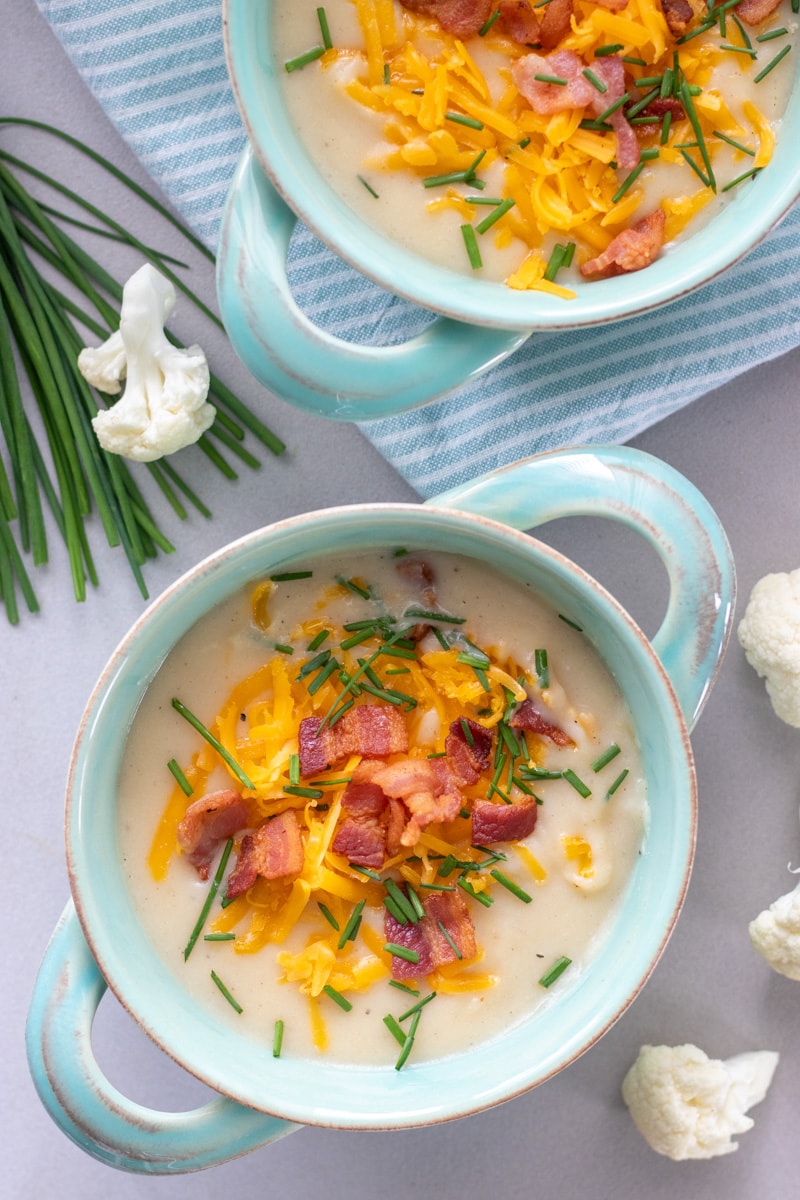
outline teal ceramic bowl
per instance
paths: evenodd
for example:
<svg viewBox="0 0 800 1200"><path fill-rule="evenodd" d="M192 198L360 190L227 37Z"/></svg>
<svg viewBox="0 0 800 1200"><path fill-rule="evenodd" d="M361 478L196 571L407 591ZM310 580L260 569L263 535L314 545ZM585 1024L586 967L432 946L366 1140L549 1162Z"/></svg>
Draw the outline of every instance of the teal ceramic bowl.
<svg viewBox="0 0 800 1200"><path fill-rule="evenodd" d="M67 794L67 855L73 897L45 954L28 1017L28 1054L34 1082L54 1120L77 1144L102 1161L131 1171L168 1173L203 1168L264 1144L304 1124L354 1129L395 1129L452 1120L508 1100L560 1072L597 1041L635 998L659 958L677 917L688 885L695 841L696 795L689 733L714 681L729 633L734 597L733 569L727 539L709 505L686 480L656 460L631 449L574 450L537 457L487 476L422 506L394 504L337 508L293 518L255 532L211 556L166 591L143 615L113 655L89 701L74 749ZM532 584L541 597L581 626L618 681L631 711L648 779L649 822L640 856L615 923L592 962L560 986L558 1000L475 1049L405 1068L346 1066L284 1055L276 1062L268 1049L216 1024L151 947L119 869L115 788L127 730L147 686L169 650L195 621L244 584L320 552L348 553L397 543L473 556L486 566ZM670 597L666 617L652 645L614 599L577 566L521 531L556 517L583 513L607 516L637 529L660 553L669 573ZM196 1112L170 1115L128 1101L105 1079L91 1051L91 1023L107 984L159 1047L221 1095Z"/></svg>
<svg viewBox="0 0 800 1200"><path fill-rule="evenodd" d="M283 64L272 54L271 22L276 0L223 0L223 19L229 75L249 141L229 194L218 249L218 294L223 320L239 356L268 388L293 404L330 417L358 420L387 416L423 404L470 380L514 351L531 333L596 325L636 315L676 299L715 277L756 245L800 195L800 167L792 135L800 126L800 96L795 89L783 120L773 160L758 179L734 191L728 204L707 226L661 255L648 269L608 280L577 284L577 298L567 303L537 292L522 293L429 263L372 229L337 196L309 158L292 127L282 93ZM337 339L314 326L294 301L286 276L287 248L298 217L341 257L382 286L439 316L423 335L398 347L360 346Z"/></svg>

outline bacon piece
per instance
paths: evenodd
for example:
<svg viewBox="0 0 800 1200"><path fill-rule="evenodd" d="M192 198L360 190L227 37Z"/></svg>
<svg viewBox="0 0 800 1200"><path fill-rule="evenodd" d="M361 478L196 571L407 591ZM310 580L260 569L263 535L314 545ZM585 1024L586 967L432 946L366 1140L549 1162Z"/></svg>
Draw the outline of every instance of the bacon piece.
<svg viewBox="0 0 800 1200"><path fill-rule="evenodd" d="M598 117L625 94L625 65L617 55L596 58L592 65L592 70L606 86L606 92L600 93L595 88L591 103L592 112ZM617 142L616 160L619 167L628 170L633 169L640 160L639 142L634 129L630 124L624 114L622 108L618 108L607 120L614 130Z"/></svg>
<svg viewBox="0 0 800 1200"><path fill-rule="evenodd" d="M682 37L687 33L695 15L694 11L688 0L660 0L663 14L671 34L677 38Z"/></svg>
<svg viewBox="0 0 800 1200"><path fill-rule="evenodd" d="M526 55L512 65L511 72L514 83L518 90L528 101L535 112L544 115L548 115L575 108L590 107L598 92L582 74L585 64L572 50L563 50L544 56L534 53ZM546 83L536 79L535 75L547 75L566 80L566 85Z"/></svg>
<svg viewBox="0 0 800 1200"><path fill-rule="evenodd" d="M618 12L624 10L627 6L629 0L596 0L596 3L601 7L613 12Z"/></svg>
<svg viewBox="0 0 800 1200"><path fill-rule="evenodd" d="M414 846L422 830L433 822L453 820L462 806L462 798L459 792L450 786L451 774L437 769L438 760L408 758L385 767L373 776L373 781L392 799L401 800L410 815L400 837L402 846Z"/></svg>
<svg viewBox="0 0 800 1200"><path fill-rule="evenodd" d="M475 845L488 845L495 842L519 840L528 836L533 830L536 824L539 806L535 799L527 800L509 805L480 800L475 802L472 815L472 840Z"/></svg>
<svg viewBox="0 0 800 1200"><path fill-rule="evenodd" d="M603 253L581 265L581 272L585 277L606 278L643 269L654 261L662 245L666 218L663 209L657 208L648 216L615 237Z"/></svg>
<svg viewBox="0 0 800 1200"><path fill-rule="evenodd" d="M386 849L386 831L377 821L356 820L347 818L337 831L332 847L335 853L340 854L356 865L379 869L383 867Z"/></svg>
<svg viewBox="0 0 800 1200"><path fill-rule="evenodd" d="M547 738L557 745L562 746L574 745L573 739L561 728L547 719L535 706L531 700L525 700L516 708L509 721L511 727L530 731Z"/></svg>
<svg viewBox="0 0 800 1200"><path fill-rule="evenodd" d="M403 6L411 11L435 17L443 29L460 38L470 37L480 30L492 12L493 0L400 0Z"/></svg>
<svg viewBox="0 0 800 1200"><path fill-rule="evenodd" d="M351 817L357 820L379 817L387 805L387 797L379 786L371 782L357 782L354 778L347 786L342 799L342 806Z"/></svg>
<svg viewBox="0 0 800 1200"><path fill-rule="evenodd" d="M426 916L416 924L401 925L387 910L384 920L385 939L417 953L419 960L415 963L394 956L392 960L392 975L396 980L411 979L428 974L438 967L457 959L458 955L442 932L442 925L464 960L474 957L477 951L474 926L465 902L459 892L431 894L422 901Z"/></svg>
<svg viewBox="0 0 800 1200"><path fill-rule="evenodd" d="M246 827L249 821L249 811L247 805L238 792L231 789L223 789L209 794L193 802L188 808L178 827L177 840L191 863L196 868L201 881L208 878L210 864L219 843Z"/></svg>
<svg viewBox="0 0 800 1200"><path fill-rule="evenodd" d="M242 841L237 864L229 878L226 893L228 897L236 897L251 888L259 876L271 880L282 878L298 873L304 865L304 853L299 824L294 810L290 809L259 825L253 834L246 834Z"/></svg>
<svg viewBox="0 0 800 1200"><path fill-rule="evenodd" d="M667 97L663 98L657 97L638 114L642 117L658 117L660 121L667 112L671 112L673 122L684 119L686 115L682 103L674 97ZM649 136L657 129L656 122L635 127L636 136L640 138Z"/></svg>
<svg viewBox="0 0 800 1200"><path fill-rule="evenodd" d="M427 607L433 607L437 601L437 597L434 573L429 563L423 559L410 556L403 556L397 560L396 569L399 574L417 587L421 599Z"/></svg>
<svg viewBox="0 0 800 1200"><path fill-rule="evenodd" d="M540 22L540 34L539 41L542 47L553 51L570 31L573 11L573 0L551 0L545 7Z"/></svg>
<svg viewBox="0 0 800 1200"><path fill-rule="evenodd" d="M465 718L452 723L445 742L448 764L459 785L466 786L476 783L482 772L488 766L491 755L493 743L493 732L477 722ZM471 741L467 736L464 726L470 730Z"/></svg>
<svg viewBox="0 0 800 1200"><path fill-rule="evenodd" d="M307 778L343 761L352 754L359 754L371 758L383 758L395 753L405 753L408 748L408 735L403 715L392 705L362 705L349 710L332 728L327 726L319 733L322 719L318 717L304 718L300 723L298 739L301 777Z"/></svg>
<svg viewBox="0 0 800 1200"><path fill-rule="evenodd" d="M502 0L498 6L500 14L498 21L498 27L516 43L534 45L539 44L540 30L540 23L530 4L525 0Z"/></svg>
<svg viewBox="0 0 800 1200"><path fill-rule="evenodd" d="M780 4L780 0L741 0L735 10L737 16L747 24L753 26L759 24L775 11Z"/></svg>

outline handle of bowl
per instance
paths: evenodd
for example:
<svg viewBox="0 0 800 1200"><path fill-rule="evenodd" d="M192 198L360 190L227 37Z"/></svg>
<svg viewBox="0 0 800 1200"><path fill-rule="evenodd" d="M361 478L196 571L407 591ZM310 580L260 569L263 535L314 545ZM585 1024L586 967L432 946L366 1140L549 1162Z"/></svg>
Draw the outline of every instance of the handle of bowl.
<svg viewBox="0 0 800 1200"><path fill-rule="evenodd" d="M425 404L476 377L515 350L529 336L526 332L481 328L439 316L422 334L398 346L367 346L344 341L315 326L296 304L287 279L287 254L297 218L275 190L248 147L243 154L230 190L223 218L217 258L217 293L223 322L238 355L256 378L275 394L306 411L331 418L364 421L388 416Z"/></svg>
<svg viewBox="0 0 800 1200"><path fill-rule="evenodd" d="M64 910L45 953L31 1001L26 1032L28 1059L32 1077L41 1099L53 1120L72 1141L99 1161L129 1172L152 1174L177 1174L214 1166L276 1140L300 1127L242 1106L221 1096L195 1111L172 1113L155 1111L126 1099L102 1074L91 1047L91 1029L95 1014L107 987L86 942L71 900Z"/></svg>
<svg viewBox="0 0 800 1200"><path fill-rule="evenodd" d="M652 643L672 682L690 730L694 726L714 682L730 634L736 588L733 558L723 527L707 500L684 476L656 458L631 447L581 447L537 456L485 475L429 500L431 505L465 510L525 530L563 516L601 515L621 522L639 531L660 555L668 574L670 591L666 615Z"/></svg>

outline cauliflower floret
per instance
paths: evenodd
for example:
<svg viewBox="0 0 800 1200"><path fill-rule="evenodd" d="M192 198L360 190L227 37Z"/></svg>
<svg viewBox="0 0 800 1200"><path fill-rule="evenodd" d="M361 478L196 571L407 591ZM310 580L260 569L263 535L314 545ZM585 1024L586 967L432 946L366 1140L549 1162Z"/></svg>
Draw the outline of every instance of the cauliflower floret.
<svg viewBox="0 0 800 1200"><path fill-rule="evenodd" d="M766 688L776 714L790 725L800 727L800 567L792 572L769 574L757 582L753 589L743 618L738 627L738 637L749 663L766 681Z"/></svg>
<svg viewBox="0 0 800 1200"><path fill-rule="evenodd" d="M774 970L793 980L800 980L800 883L794 891L780 897L766 910L760 913L749 925L749 933L752 944Z"/></svg>
<svg viewBox="0 0 800 1200"><path fill-rule="evenodd" d="M778 1053L764 1051L743 1053L726 1061L711 1059L692 1043L674 1047L645 1045L623 1081L622 1094L638 1130L654 1150L677 1161L712 1157L729 1153L739 1148L732 1136L750 1130L754 1121L745 1115L750 1108L764 1099L778 1062Z"/></svg>
<svg viewBox="0 0 800 1200"><path fill-rule="evenodd" d="M124 287L119 330L98 348L85 348L78 357L78 368L90 384L111 395L120 392L120 380L127 379L123 396L112 408L98 412L92 423L100 443L106 451L149 462L196 442L214 420L215 408L206 402L210 379L206 358L199 346L180 349L171 344L162 329L175 303L175 292L170 282L148 263L129 279Z"/></svg>

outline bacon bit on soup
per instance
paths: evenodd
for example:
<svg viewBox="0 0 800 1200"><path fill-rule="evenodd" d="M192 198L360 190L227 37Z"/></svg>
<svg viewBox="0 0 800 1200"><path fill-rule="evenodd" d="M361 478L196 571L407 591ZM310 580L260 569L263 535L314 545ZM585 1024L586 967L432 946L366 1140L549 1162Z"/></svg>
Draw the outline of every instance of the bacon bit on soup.
<svg viewBox="0 0 800 1200"><path fill-rule="evenodd" d="M604 252L581 266L582 275L597 279L606 278L643 269L654 261L662 245L666 218L664 211L660 207L633 226L616 236Z"/></svg>
<svg viewBox="0 0 800 1200"><path fill-rule="evenodd" d="M201 880L207 880L210 865L220 844L247 826L249 821L249 808L239 793L229 788L210 793L193 802L188 808L177 829L177 840L185 855L196 869Z"/></svg>
<svg viewBox="0 0 800 1200"><path fill-rule="evenodd" d="M259 876L267 880L275 880L298 874L304 866L304 850L295 810L289 809L258 826L253 834L246 834L242 840L237 863L228 880L227 895L230 899L241 895L255 884Z"/></svg>
<svg viewBox="0 0 800 1200"><path fill-rule="evenodd" d="M779 6L781 0L741 0L736 7L736 15L746 23L752 26L758 25L774 12Z"/></svg>
<svg viewBox="0 0 800 1200"><path fill-rule="evenodd" d="M473 842L482 845L489 845L500 842L521 840L529 836L533 831L537 821L539 805L534 798L509 805L487 801L475 801L472 812L472 834Z"/></svg>
<svg viewBox="0 0 800 1200"><path fill-rule="evenodd" d="M440 967L458 960L470 960L476 956L477 949L474 925L465 901L459 892L434 893L426 897L422 903L425 915L415 923L401 924L390 911L386 911L384 919L384 933L387 942L411 952L414 957L410 960L398 955L392 957L392 975L395 980L415 979L428 974Z"/></svg>
<svg viewBox="0 0 800 1200"><path fill-rule="evenodd" d="M546 718L534 704L531 700L526 700L519 704L510 718L509 723L512 729L527 730L547 738L555 744L563 747L574 745L573 739L557 725Z"/></svg>
<svg viewBox="0 0 800 1200"><path fill-rule="evenodd" d="M308 778L344 761L353 753L372 758L383 758L395 753L405 752L408 748L407 730L401 713L389 705L362 705L349 711L332 727L323 725L322 718L311 717L301 720L299 730L300 777Z"/></svg>
<svg viewBox="0 0 800 1200"><path fill-rule="evenodd" d="M479 723L467 718L462 718L451 724L445 743L448 764L462 786L476 784L481 774L489 765L493 744L493 732Z"/></svg>
<svg viewBox="0 0 800 1200"><path fill-rule="evenodd" d="M493 0L400 0L404 7L413 12L425 15L434 16L444 30L458 37L464 38L474 35L484 26L492 11Z"/></svg>

